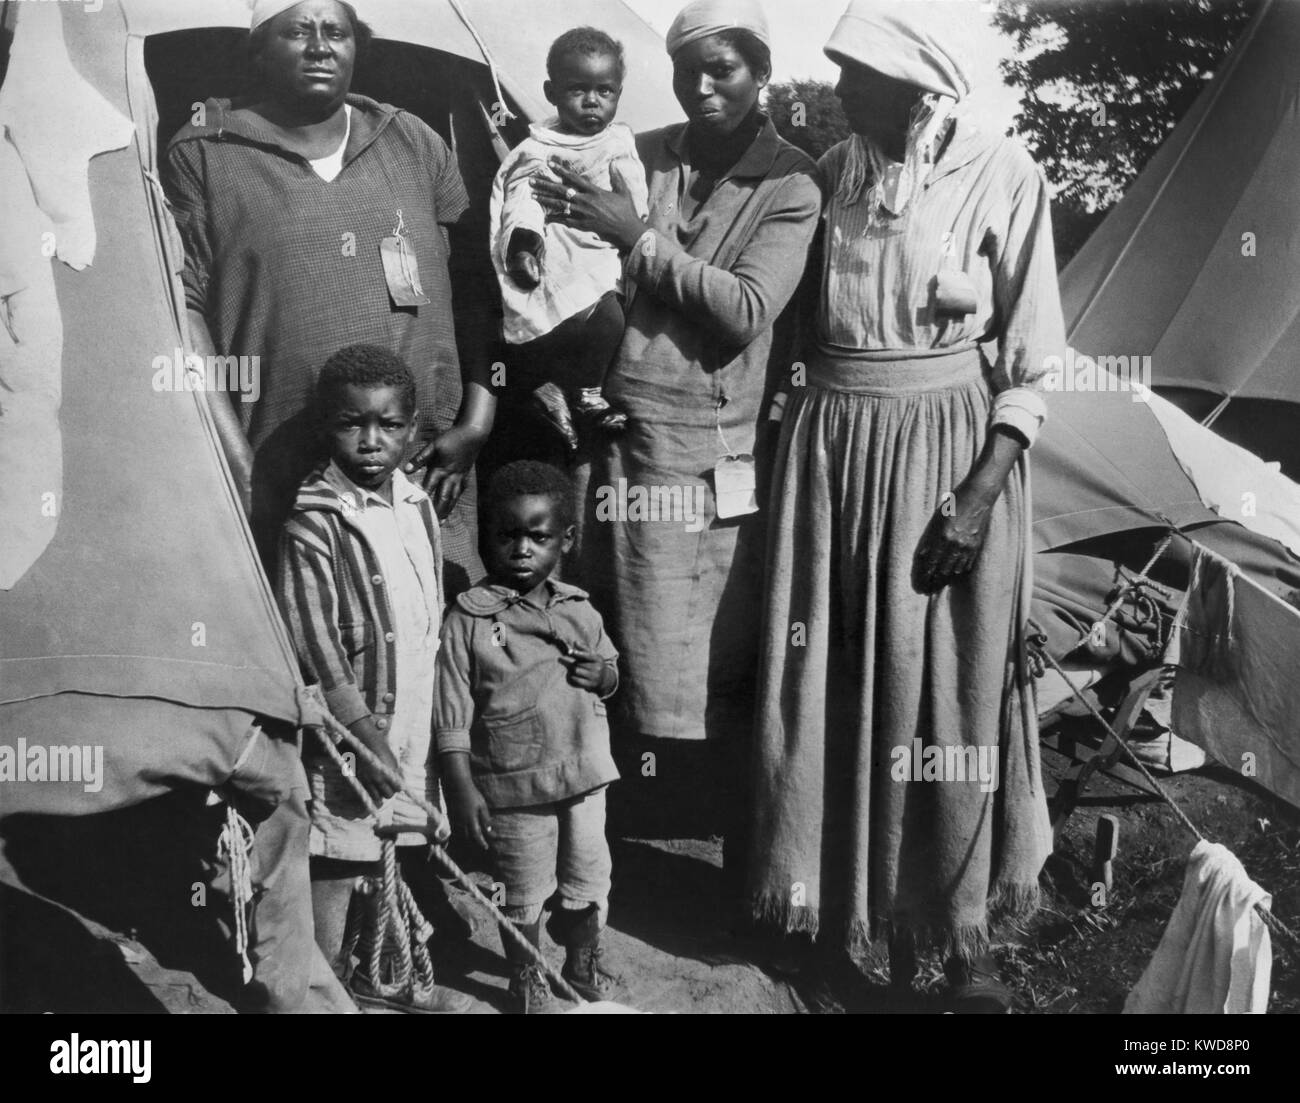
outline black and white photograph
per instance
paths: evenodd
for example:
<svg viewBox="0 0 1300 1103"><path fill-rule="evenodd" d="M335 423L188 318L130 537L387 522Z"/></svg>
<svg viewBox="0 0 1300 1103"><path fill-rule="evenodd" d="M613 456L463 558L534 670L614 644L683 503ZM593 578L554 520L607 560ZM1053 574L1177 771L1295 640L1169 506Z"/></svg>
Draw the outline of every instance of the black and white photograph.
<svg viewBox="0 0 1300 1103"><path fill-rule="evenodd" d="M45 1032L23 1052L34 1074L151 1082L151 1023L191 1015L875 1015L907 1053L920 1016L1072 1016L1052 1059L1108 1079L1249 1080L1263 1058L1250 1025L1300 1006L1300 0L0 0L0 1010ZM174 1030L173 1057L219 1044ZM980 1046L1012 1045L1009 1028L983 1026ZM254 1044L234 1019L221 1049ZM1104 1021L1104 1043L1072 1028Z"/></svg>

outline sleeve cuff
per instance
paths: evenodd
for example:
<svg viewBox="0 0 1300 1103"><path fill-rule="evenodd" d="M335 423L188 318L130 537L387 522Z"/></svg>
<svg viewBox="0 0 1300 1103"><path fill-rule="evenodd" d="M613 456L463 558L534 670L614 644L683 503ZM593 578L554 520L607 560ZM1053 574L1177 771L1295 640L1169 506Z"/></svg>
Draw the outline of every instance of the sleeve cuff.
<svg viewBox="0 0 1300 1103"><path fill-rule="evenodd" d="M436 729L435 734L435 743L438 754L451 753L469 753L471 749L470 732L466 729Z"/></svg>
<svg viewBox="0 0 1300 1103"><path fill-rule="evenodd" d="M370 710L355 683L345 683L323 693L331 714L344 726L349 726L358 720L370 715Z"/></svg>
<svg viewBox="0 0 1300 1103"><path fill-rule="evenodd" d="M508 264L510 257L510 241L515 231L521 229L533 232L545 241L545 223L528 217L526 213L514 212L510 216L503 218L498 239L498 251L502 264Z"/></svg>
<svg viewBox="0 0 1300 1103"><path fill-rule="evenodd" d="M630 251L626 265L627 274L639 284L651 291L656 289L660 274L666 261L667 239L653 229L647 229L638 239Z"/></svg>
<svg viewBox="0 0 1300 1103"><path fill-rule="evenodd" d="M1023 437L1028 448L1034 444L1040 428L1046 417L1046 406L1040 394L1034 389L1020 387L1009 389L997 395L994 401L990 422L990 426L1005 425Z"/></svg>

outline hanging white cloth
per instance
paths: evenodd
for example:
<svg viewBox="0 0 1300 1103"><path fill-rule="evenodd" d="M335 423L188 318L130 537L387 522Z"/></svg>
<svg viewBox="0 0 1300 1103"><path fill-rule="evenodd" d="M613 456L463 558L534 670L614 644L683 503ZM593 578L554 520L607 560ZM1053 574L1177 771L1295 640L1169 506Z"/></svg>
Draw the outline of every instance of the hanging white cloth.
<svg viewBox="0 0 1300 1103"><path fill-rule="evenodd" d="M62 5L22 3L4 83L0 93L0 122L21 158L38 205L51 222L57 257L77 271L92 263L96 246L96 232L89 185L89 162L98 154L124 148L135 135L134 125L76 70L65 44Z"/></svg>
<svg viewBox="0 0 1300 1103"><path fill-rule="evenodd" d="M37 205L26 169L13 143L0 133L0 281L0 472L0 590L12 589L46 550L56 531L63 508L63 467L60 421L63 328L51 260L41 236L51 226Z"/></svg>
<svg viewBox="0 0 1300 1103"><path fill-rule="evenodd" d="M1197 843L1188 861L1182 893L1155 954L1125 1003L1124 1014L1261 1014L1267 1011L1272 959L1270 934L1254 905L1271 906L1271 896L1249 878L1239 860L1226 847L1203 840Z"/></svg>

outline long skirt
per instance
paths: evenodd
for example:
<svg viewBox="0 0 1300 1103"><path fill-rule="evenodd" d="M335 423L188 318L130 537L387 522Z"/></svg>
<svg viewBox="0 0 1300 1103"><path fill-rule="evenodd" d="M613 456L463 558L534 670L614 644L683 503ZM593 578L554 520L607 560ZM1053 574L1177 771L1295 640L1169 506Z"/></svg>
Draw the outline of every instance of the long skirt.
<svg viewBox="0 0 1300 1103"><path fill-rule="evenodd" d="M754 437L753 416L745 416L751 403L734 402L720 413L671 395L640 395L626 432L610 438L594 458L584 488L585 509L579 582L590 592L620 652L621 683L615 702L623 730L632 736L674 740L748 739L752 729L763 548L762 515L719 519L711 474L722 452L718 422L732 447L746 449Z"/></svg>
<svg viewBox="0 0 1300 1103"><path fill-rule="evenodd" d="M1032 684L1024 662L1023 631L1029 582L1027 465L1018 463L994 509L986 540L972 572L933 595L918 593L912 583L914 553L930 518L970 471L985 441L991 402L984 361L976 347L894 359L852 350L820 351L809 365L808 385L793 393L776 456L768 546L768 584L762 640L749 891L755 918L855 945L873 937L905 933L963 954L983 950L991 912L1025 913L1037 904L1037 877L1052 845L1040 773Z"/></svg>

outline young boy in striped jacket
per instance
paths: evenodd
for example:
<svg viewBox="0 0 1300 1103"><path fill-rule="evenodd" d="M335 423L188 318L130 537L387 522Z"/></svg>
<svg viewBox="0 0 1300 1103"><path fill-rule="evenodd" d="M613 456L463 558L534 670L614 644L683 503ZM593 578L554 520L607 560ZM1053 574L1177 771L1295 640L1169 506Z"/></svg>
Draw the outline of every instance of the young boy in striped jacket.
<svg viewBox="0 0 1300 1103"><path fill-rule="evenodd" d="M281 536L278 594L307 682L320 684L330 712L410 788L438 804L438 781L429 768L435 663L443 607L439 524L428 495L398 469L417 429L415 378L400 357L377 345L352 345L337 352L324 364L317 382L317 408L330 459L304 480ZM384 1002L361 970L351 971L344 943L349 908L361 878L377 873L381 842L348 778L323 751L308 744L303 753L311 790L311 877L316 940L358 1002ZM354 774L381 809L381 821L396 827L425 828L428 817L388 779L359 759ZM430 1001L401 1006L407 1011L446 1012L465 1010L472 1001L458 991L437 987ZM408 874L426 837L414 830L396 836Z"/></svg>

